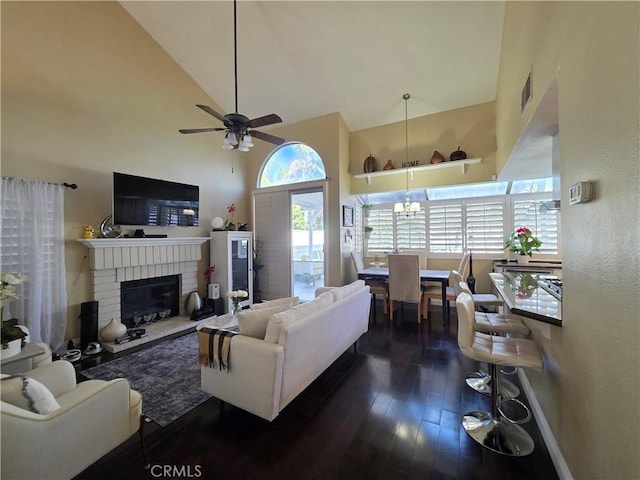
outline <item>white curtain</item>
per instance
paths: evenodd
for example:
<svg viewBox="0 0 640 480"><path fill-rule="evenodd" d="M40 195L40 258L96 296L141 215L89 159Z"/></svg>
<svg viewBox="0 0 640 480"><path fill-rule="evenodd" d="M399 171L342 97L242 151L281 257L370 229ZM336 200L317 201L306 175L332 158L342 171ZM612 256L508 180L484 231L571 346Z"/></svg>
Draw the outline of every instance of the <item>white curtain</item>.
<svg viewBox="0 0 640 480"><path fill-rule="evenodd" d="M49 344L54 350L63 347L67 318L67 310L64 243L64 195L65 187L45 182L3 177L0 189L0 236L2 242L0 246L1 272L27 274L28 280L17 287L19 299L11 299L5 303L4 318L16 318L30 329L30 342L43 342Z"/></svg>

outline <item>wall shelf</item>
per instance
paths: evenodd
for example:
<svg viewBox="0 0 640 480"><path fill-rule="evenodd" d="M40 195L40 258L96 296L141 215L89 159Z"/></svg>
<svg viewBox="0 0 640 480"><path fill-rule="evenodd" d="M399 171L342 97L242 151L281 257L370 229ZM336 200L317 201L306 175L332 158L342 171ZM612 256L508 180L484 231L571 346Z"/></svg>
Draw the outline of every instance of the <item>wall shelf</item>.
<svg viewBox="0 0 640 480"><path fill-rule="evenodd" d="M422 166L403 168L398 168L367 173L355 174L353 176L358 179L365 178L368 184L371 185L372 178L390 175L404 174L408 169L413 180L413 173L417 171L421 171L433 169L456 167L460 167L464 175L467 171L468 165L481 163L482 159L480 158L469 158L469 159L449 161L434 164L420 165Z"/></svg>

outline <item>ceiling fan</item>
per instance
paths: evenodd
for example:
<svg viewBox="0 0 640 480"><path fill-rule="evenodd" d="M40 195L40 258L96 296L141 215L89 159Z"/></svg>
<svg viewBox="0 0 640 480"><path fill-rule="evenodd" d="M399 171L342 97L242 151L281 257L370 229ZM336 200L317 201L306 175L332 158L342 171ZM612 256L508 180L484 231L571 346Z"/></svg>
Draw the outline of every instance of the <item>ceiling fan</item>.
<svg viewBox="0 0 640 480"><path fill-rule="evenodd" d="M223 115L217 112L210 107L206 105L197 104L196 106L224 123L224 127L203 128L193 129L179 129L180 133L184 134L199 133L217 131L226 131L222 149L237 149L241 151L249 151L249 148L253 146L252 137L278 145L284 143L285 139L259 131L250 129L274 124L282 122L282 119L275 113L252 119L238 113L237 49L237 24L236 1L234 0L234 68L235 90L235 107L236 113L230 113Z"/></svg>

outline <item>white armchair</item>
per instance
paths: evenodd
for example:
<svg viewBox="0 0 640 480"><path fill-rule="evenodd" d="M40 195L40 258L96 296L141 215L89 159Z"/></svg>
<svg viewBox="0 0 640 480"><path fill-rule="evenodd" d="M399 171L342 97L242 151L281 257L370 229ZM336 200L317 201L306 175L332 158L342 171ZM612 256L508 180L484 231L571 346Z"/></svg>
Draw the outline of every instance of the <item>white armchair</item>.
<svg viewBox="0 0 640 480"><path fill-rule="evenodd" d="M141 428L142 398L138 392L131 389L128 381L122 378L109 381L92 380L76 383L76 371L68 361L57 361L28 372L27 376L45 385L61 407L48 414L38 414L1 401L1 478L6 479L22 478L35 479L64 479L73 477L124 441ZM146 465L146 453L142 442Z"/></svg>

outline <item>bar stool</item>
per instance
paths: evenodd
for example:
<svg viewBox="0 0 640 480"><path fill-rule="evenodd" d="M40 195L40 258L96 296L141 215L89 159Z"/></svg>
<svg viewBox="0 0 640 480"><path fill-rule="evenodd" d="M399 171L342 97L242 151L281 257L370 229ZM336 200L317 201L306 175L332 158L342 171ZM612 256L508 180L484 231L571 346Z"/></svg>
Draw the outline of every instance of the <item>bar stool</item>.
<svg viewBox="0 0 640 480"><path fill-rule="evenodd" d="M496 313L488 313L476 311L476 297L486 298L488 302L493 302L497 304L491 297L498 298L491 294L472 294L466 283L462 281L462 277L455 269L451 274L454 289L457 297L460 293L465 292L472 296L474 304L475 330L483 333L495 335L515 335L530 336L530 330L519 315ZM467 375L466 382L473 390L486 395L490 394L490 385L491 377L487 372L480 370ZM503 380L500 385L500 393L503 398L515 398L519 396L520 392L519 388L514 384L507 380ZM512 375L516 373L516 368L508 372L503 370L500 372L506 375Z"/></svg>
<svg viewBox="0 0 640 480"><path fill-rule="evenodd" d="M476 330L484 333L504 335L509 334L516 334L526 336L530 335L530 330L519 315L499 313L488 313L476 311L475 315L476 325ZM484 306L502 306L502 301L492 294L472 294L466 282L465 283L462 276L457 270L452 270L451 277L456 298L464 291L471 295L475 307Z"/></svg>
<svg viewBox="0 0 640 480"><path fill-rule="evenodd" d="M500 378L497 371L499 365L528 368L532 368L539 371L543 370L543 361L536 344L529 339L509 338L484 334L475 330L475 316L473 300L468 293L462 292L456 300L458 316L458 344L464 355L472 359L489 363L490 376L495 380L491 382L491 412L472 411L465 414L461 423L467 434L482 446L500 454L512 456L524 456L530 454L534 448L533 440L522 427L504 418L500 411L502 399L499 393Z"/></svg>

